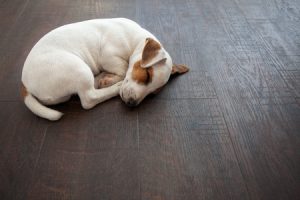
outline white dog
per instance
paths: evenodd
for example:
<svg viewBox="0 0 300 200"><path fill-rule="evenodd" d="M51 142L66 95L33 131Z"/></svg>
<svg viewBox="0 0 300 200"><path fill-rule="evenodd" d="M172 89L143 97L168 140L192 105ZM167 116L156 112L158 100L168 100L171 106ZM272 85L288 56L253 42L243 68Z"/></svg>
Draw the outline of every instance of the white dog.
<svg viewBox="0 0 300 200"><path fill-rule="evenodd" d="M136 106L150 93L154 92L163 86L168 80L171 74L178 73L183 73L189 70L185 65L173 65L170 56L158 41L156 37L133 21L122 18L114 19L97 19L66 25L58 28L50 32L40 39L30 52L24 64L22 75L22 94L25 104L32 112L41 117L51 120L57 120L61 118L62 113L44 106L51 105L67 101L74 94L78 94L83 108L89 109L102 102L120 94L124 102L130 106Z"/></svg>

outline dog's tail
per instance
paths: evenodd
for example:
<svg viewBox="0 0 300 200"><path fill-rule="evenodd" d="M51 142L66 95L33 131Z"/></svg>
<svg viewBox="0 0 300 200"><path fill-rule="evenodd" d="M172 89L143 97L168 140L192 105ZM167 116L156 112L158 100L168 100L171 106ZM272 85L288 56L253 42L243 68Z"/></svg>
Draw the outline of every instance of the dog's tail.
<svg viewBox="0 0 300 200"><path fill-rule="evenodd" d="M61 118L63 114L63 113L57 111L49 108L40 103L32 94L28 93L26 88L22 83L21 94L24 99L24 102L27 107L35 114L40 117L53 121L55 121Z"/></svg>

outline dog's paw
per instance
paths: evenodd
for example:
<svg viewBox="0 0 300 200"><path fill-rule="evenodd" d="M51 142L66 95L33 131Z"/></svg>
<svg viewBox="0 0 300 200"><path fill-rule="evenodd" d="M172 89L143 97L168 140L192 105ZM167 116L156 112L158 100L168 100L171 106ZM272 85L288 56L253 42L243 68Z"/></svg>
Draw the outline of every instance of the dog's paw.
<svg viewBox="0 0 300 200"><path fill-rule="evenodd" d="M113 79L114 78L109 77L105 77L105 78L99 80L99 83L98 81L99 88L103 88L111 86L115 83Z"/></svg>
<svg viewBox="0 0 300 200"><path fill-rule="evenodd" d="M99 77L98 84L98 88L105 88L111 86L115 84L122 79L120 76L116 75L103 72Z"/></svg>

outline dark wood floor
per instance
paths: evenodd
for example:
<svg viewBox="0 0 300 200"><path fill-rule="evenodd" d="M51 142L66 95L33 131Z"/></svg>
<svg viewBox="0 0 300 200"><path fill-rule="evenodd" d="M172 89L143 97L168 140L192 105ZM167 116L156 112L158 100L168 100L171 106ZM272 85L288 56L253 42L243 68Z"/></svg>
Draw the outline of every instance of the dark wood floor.
<svg viewBox="0 0 300 200"><path fill-rule="evenodd" d="M300 199L300 9L300 1L295 0L126 0L0 0L0 146L0 200L25 199L35 200L52 199L150 200L255 199ZM34 116L24 105L20 99L19 92L22 65L29 51L38 39L52 29L64 24L94 18L125 17L135 20L158 37L177 63L185 63L192 69L188 74L173 79L160 94L146 99L138 108L128 109L118 97L104 103L89 111L83 110L77 99L55 107L66 114L60 122L52 123Z"/></svg>

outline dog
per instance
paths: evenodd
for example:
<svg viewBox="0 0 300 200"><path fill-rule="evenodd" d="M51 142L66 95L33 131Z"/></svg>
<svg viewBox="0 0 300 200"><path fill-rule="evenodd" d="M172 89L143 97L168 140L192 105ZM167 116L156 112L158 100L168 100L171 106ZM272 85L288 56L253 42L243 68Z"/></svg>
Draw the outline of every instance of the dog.
<svg viewBox="0 0 300 200"><path fill-rule="evenodd" d="M21 94L27 107L35 114L40 117L53 121L60 119L64 114L46 106L64 102L70 99L72 95L76 94L80 97L81 104L84 109L91 109L96 105L120 94L121 99L129 106L137 106L148 94L157 92L169 79L171 74L179 74L187 72L190 69L184 65L174 65L170 56L155 36L131 20L123 18L115 18L111 19L96 19L64 25L51 31L44 36L37 42L28 55L23 66L22 77L22 85Z"/></svg>

